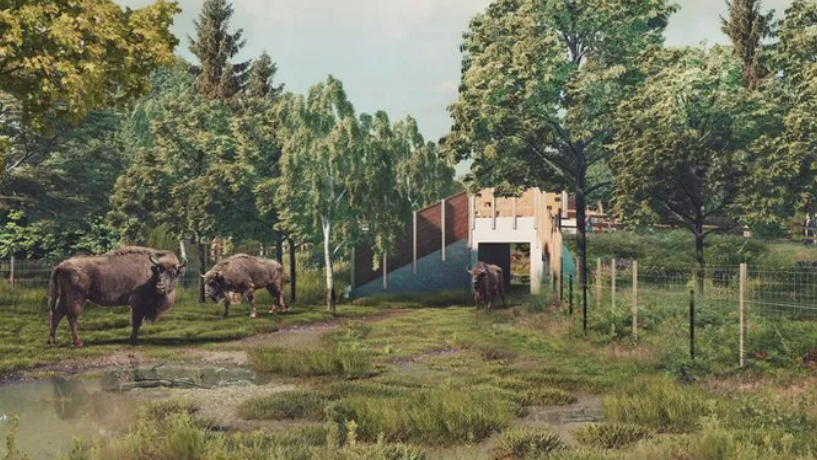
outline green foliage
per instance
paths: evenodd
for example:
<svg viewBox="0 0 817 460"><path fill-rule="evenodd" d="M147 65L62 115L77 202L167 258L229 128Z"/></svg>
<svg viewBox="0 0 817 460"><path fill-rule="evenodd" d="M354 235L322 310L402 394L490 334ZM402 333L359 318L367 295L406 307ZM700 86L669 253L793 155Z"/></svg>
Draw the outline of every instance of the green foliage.
<svg viewBox="0 0 817 460"><path fill-rule="evenodd" d="M715 217L734 216L739 196L743 189L740 185L752 167L746 160L746 149L763 128L763 119L751 116L754 97L743 88L740 62L732 58L725 49L717 47L710 50L692 49L657 50L644 56L647 79L617 108L615 141L610 147L618 154L612 164L616 189L616 212L632 221L655 212L661 219L679 223L701 239L706 235L703 227L706 220Z"/></svg>
<svg viewBox="0 0 817 460"><path fill-rule="evenodd" d="M643 439L649 439L652 435L651 430L638 425L613 423L603 423L584 426L576 432L576 437L581 443L600 448L609 449L619 449L627 447Z"/></svg>
<svg viewBox="0 0 817 460"><path fill-rule="evenodd" d="M240 417L252 420L268 420L301 419L322 420L324 413L324 408L328 401L327 397L317 392L300 391L285 392L262 397L253 398L246 401L239 406L238 413Z"/></svg>
<svg viewBox="0 0 817 460"><path fill-rule="evenodd" d="M247 97L254 98L262 98L273 99L280 95L283 90L283 85L273 86L273 81L277 72L277 66L266 52L263 52L259 58L252 63L250 69L245 93Z"/></svg>
<svg viewBox="0 0 817 460"><path fill-rule="evenodd" d="M565 448L565 445L559 436L546 429L518 428L508 430L503 432L496 450L493 457L498 460L519 460L545 458L549 455Z"/></svg>
<svg viewBox="0 0 817 460"><path fill-rule="evenodd" d="M148 89L147 76L156 66L172 63L176 41L170 31L174 15L179 11L177 3L161 1L137 10L125 9L109 0L76 4L65 0L50 0L34 2L0 2L0 63L4 79L0 82L0 92L9 94L21 103L25 124L38 131L48 126L51 117L80 121L89 110L117 104L144 93Z"/></svg>

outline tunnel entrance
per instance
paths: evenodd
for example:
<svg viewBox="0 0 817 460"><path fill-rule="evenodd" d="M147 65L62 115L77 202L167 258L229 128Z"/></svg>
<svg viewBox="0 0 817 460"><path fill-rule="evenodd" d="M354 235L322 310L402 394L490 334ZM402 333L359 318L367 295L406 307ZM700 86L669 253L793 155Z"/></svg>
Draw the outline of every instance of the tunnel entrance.
<svg viewBox="0 0 817 460"><path fill-rule="evenodd" d="M481 243L478 248L478 260L490 264L496 265L502 268L504 277L505 286L510 286L511 282L511 244L507 243Z"/></svg>

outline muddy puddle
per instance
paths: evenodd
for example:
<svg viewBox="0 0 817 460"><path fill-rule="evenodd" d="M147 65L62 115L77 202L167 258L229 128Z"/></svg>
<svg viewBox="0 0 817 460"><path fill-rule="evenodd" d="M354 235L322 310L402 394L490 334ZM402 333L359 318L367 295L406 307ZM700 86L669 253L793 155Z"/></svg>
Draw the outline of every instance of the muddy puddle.
<svg viewBox="0 0 817 460"><path fill-rule="evenodd" d="M74 437L88 441L113 436L126 431L134 423L139 407L149 400L173 397L190 389L205 391L236 387L247 387L267 384L269 379L255 374L251 369L240 367L189 367L168 365L141 368L113 369L97 373L92 377L55 378L48 380L15 382L0 386L0 459L5 455L5 440L10 430L13 417L19 418L18 443L20 451L36 460L53 458L58 452L69 453Z"/></svg>

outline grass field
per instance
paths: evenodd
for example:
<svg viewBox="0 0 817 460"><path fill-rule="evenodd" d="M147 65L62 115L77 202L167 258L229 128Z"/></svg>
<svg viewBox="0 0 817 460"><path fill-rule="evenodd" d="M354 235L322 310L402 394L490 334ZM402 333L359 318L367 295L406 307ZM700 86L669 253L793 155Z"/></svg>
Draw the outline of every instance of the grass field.
<svg viewBox="0 0 817 460"><path fill-rule="evenodd" d="M682 344L669 332L677 326L669 316L644 332L639 345L597 334L582 340L578 319L568 317L564 309L546 310L544 302L517 296L509 309L486 313L458 303L447 307L403 310L375 321L352 321L323 334L319 340L295 351L272 344L250 348L251 362L257 370L273 372L295 383L301 390L247 399L236 414L249 420L287 421L287 428L249 433L224 431L196 416L196 407L186 404L165 404L159 409L147 407L130 434L92 446L76 446L71 459L246 459L536 459L782 459L810 459L817 450L817 391L814 371L797 365L769 368L756 365L745 371L722 365L717 373L706 371L708 359L703 352L699 366L667 351ZM166 318L167 331L157 327L145 337L144 352L166 354L181 342L174 338L183 323L191 336L183 345L206 345L264 330L243 315L224 321L216 334L208 324L217 320L217 308L193 321L193 305L182 304L177 315ZM591 394L601 395L605 422L556 428L518 424L534 406L567 406ZM399 305L387 299L369 299L339 308L346 318L399 307L417 307L418 298ZM89 346L78 353L103 354L124 346L103 334L126 333L124 325L106 332L87 329ZM284 318L290 322L327 318L318 307ZM21 365L73 355L75 351L60 347ZM91 313L88 323L103 324L105 313ZM697 367L699 372L680 378L679 369ZM45 350L34 339L27 349ZM605 316L593 314L591 323L603 322Z"/></svg>
<svg viewBox="0 0 817 460"><path fill-rule="evenodd" d="M699 306L696 361L688 356L688 289L693 281L685 275L670 279L645 277L641 287L638 344L630 336L630 300L624 280L614 308L607 292L598 306L591 299L585 339L578 307L571 318L566 309L545 298L513 294L508 310L475 311L467 293L369 297L340 305L336 315L328 314L321 305L296 306L291 314L249 320L247 305L234 308L232 318L221 320L218 304L197 305L186 291L175 309L157 324L144 327L139 354L171 361L180 348L246 350L252 368L292 384L297 390L248 397L235 408L235 418L281 427L249 432L226 429L217 421L197 415L205 409L187 401L171 401L146 406L130 432L96 444L76 445L70 459L343 459L441 459L673 460L814 459L817 452L817 374L809 358L817 345L817 319L749 312L748 368L737 369L737 313L732 293L707 282L708 300ZM12 307L0 327L0 368L3 372L24 371L71 358L98 357L133 348L125 344L130 331L126 309L88 308L80 323L86 348L71 349L66 325L61 328L58 347L45 347L47 314L41 292L16 293L29 303ZM348 320L297 346L273 340L236 343L232 341L287 326L336 319ZM558 426L529 422L541 407L566 409L596 400L604 421Z"/></svg>

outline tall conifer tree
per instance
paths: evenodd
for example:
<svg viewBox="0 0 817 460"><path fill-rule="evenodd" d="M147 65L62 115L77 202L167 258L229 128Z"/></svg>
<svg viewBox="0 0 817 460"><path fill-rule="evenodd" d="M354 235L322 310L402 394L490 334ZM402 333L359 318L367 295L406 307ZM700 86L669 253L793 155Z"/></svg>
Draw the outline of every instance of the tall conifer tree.
<svg viewBox="0 0 817 460"><path fill-rule="evenodd" d="M233 59L245 45L243 38L243 30L239 29L232 33L229 32L230 20L234 12L233 6L225 0L205 0L198 19L194 21L196 32L196 38L188 37L190 44L190 51L198 58L199 64L195 69L198 75L198 82L200 91L205 97L212 98L228 99L240 91L246 80L250 62L232 62Z"/></svg>
<svg viewBox="0 0 817 460"><path fill-rule="evenodd" d="M247 84L245 88L246 95L250 97L274 98L283 91L283 85L275 86L273 84L275 76L277 72L277 66L266 52L263 52L259 58L253 62L249 71L249 75Z"/></svg>
<svg viewBox="0 0 817 460"><path fill-rule="evenodd" d="M763 15L761 11L762 0L727 0L728 17L721 16L722 30L730 39L734 47L735 56L742 60L744 67L744 86L751 89L757 87L762 78L768 74L768 70L763 67L761 51L763 39L774 35L773 9Z"/></svg>

